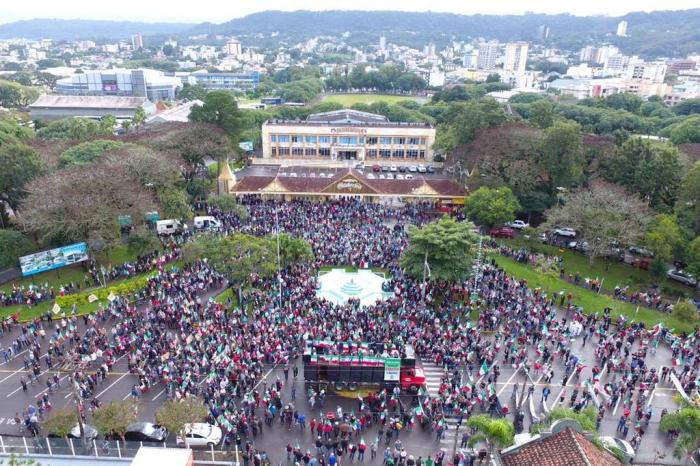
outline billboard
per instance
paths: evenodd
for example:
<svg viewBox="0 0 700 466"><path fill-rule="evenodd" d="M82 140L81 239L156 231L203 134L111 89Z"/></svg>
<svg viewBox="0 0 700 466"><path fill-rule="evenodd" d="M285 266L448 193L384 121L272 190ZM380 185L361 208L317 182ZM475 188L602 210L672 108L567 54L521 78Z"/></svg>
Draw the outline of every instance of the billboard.
<svg viewBox="0 0 700 466"><path fill-rule="evenodd" d="M22 275L26 277L32 275L46 271L63 267L72 264L84 261L88 259L88 251L87 244L83 242L49 250L25 256L19 258Z"/></svg>
<svg viewBox="0 0 700 466"><path fill-rule="evenodd" d="M244 141L239 143L239 147L246 152L252 152L254 151L253 142L251 141Z"/></svg>

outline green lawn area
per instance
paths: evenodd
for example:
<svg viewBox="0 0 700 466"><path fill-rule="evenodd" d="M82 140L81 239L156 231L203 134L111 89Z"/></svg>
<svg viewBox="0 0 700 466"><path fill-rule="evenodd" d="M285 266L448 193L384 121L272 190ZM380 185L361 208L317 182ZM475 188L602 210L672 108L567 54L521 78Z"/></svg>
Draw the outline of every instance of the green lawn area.
<svg viewBox="0 0 700 466"><path fill-rule="evenodd" d="M389 104L394 104L402 101L411 100L416 101L423 104L426 99L419 97L385 94L328 94L323 97L322 102L336 102L341 104L346 107L350 107L354 104L359 103L371 104L376 102L383 101Z"/></svg>
<svg viewBox="0 0 700 466"><path fill-rule="evenodd" d="M619 315L623 315L630 321L642 321L649 329L661 321L667 327L673 329L677 332L684 331L693 332L693 323L678 320L674 317L642 306L638 307L628 303L622 302L604 294L597 294L592 291L572 284L553 276L543 274L513 260L496 254L494 258L499 266L503 268L508 274L522 280L527 280L528 288L542 288L550 297L552 293L558 293L563 290L567 293L571 292L573 296L573 304L583 307L586 313L602 314L603 309L607 307L612 309L613 320Z"/></svg>
<svg viewBox="0 0 700 466"><path fill-rule="evenodd" d="M330 271L334 269L343 269L347 272L356 272L360 269L356 266L346 265L335 265L333 266L323 266L319 268L319 272L324 271ZM382 268L376 267L372 267L370 270L374 272L381 273L385 274L386 276L390 276L388 270Z"/></svg>
<svg viewBox="0 0 700 466"><path fill-rule="evenodd" d="M658 284L661 288L664 295L670 299L675 299L682 297L700 296L700 294L688 287L664 277L658 278L651 275L649 271L643 270L618 261L610 261L606 264L606 259L599 258L591 265L588 257L581 253L544 244L537 240L527 240L519 237L514 239L498 239L499 243L506 244L514 248L524 247L532 251L563 257L563 266L567 275L579 272L583 281L587 277L593 279L603 279L602 287L604 292L611 293L617 284L622 287L629 286L634 290L644 291L652 283Z"/></svg>

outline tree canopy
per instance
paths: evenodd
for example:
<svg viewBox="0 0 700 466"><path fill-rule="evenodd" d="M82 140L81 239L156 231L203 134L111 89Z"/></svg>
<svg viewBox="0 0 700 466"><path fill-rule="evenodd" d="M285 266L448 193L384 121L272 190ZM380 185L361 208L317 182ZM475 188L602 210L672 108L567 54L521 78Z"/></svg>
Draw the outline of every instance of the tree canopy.
<svg viewBox="0 0 700 466"><path fill-rule="evenodd" d="M469 195L465 200L464 210L467 216L481 225L489 227L495 225L500 225L515 219L515 213L520 209L520 205L516 196L512 193L511 189L505 186L495 188L481 187Z"/></svg>

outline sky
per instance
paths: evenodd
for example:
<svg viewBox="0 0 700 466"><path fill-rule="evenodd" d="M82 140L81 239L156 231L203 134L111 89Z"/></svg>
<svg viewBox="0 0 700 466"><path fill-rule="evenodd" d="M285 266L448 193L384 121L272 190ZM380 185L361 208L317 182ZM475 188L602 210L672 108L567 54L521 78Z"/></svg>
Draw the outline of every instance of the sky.
<svg viewBox="0 0 700 466"><path fill-rule="evenodd" d="M350 3L346 0L245 0L207 0L201 4L188 0L119 0L115 2L80 0L0 0L0 23L36 18L93 19L128 20L154 22L181 22L196 23L206 21L220 23L255 12L267 10L317 10L321 9L386 10L447 12L462 14L522 14L526 12L547 13L569 13L577 15L600 15L617 16L633 11L676 10L700 7L698 0L592 0L578 1L544 0L354 0Z"/></svg>

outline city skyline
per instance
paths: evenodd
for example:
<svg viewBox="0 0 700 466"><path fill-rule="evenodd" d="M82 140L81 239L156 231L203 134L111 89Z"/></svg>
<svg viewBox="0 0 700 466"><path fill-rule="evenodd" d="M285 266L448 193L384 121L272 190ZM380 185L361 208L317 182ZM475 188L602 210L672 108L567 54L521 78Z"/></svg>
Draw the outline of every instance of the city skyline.
<svg viewBox="0 0 700 466"><path fill-rule="evenodd" d="M157 22L220 23L266 10L292 11L297 10L318 10L318 4L311 0L297 0L291 4L280 0L267 0L246 4L234 4L220 0L210 1L211 8L189 11L185 8L172 8L172 2L167 9L162 8L164 1L155 1L146 3L135 0L123 0L121 11L111 11L107 15L103 6L70 0L59 4L45 0L36 0L28 3L16 2L0 7L0 24L37 18L115 20ZM382 10L423 12L428 11L469 15L476 14L490 14L495 15L535 13L550 14L568 13L579 16L619 16L632 12L647 12L661 10L681 10L697 7L697 3L690 0L644 0L614 4L600 0L592 0L583 4L562 3L549 0L536 0L525 3L514 0L499 0L485 4L471 4L452 0L414 1L387 0L379 4L366 0L360 0L353 3L353 10L364 10L371 11ZM323 4L326 10L347 10L345 2L331 0Z"/></svg>

